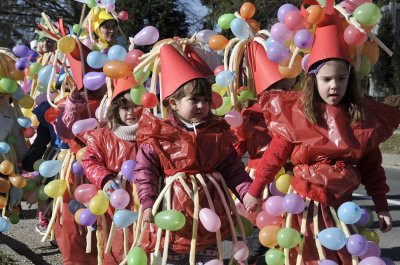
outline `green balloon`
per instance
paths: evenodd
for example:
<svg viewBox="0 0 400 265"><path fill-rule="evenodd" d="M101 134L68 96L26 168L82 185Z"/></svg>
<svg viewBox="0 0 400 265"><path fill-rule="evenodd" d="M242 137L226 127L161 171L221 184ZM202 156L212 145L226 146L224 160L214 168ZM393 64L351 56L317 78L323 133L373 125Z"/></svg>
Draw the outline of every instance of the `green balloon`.
<svg viewBox="0 0 400 265"><path fill-rule="evenodd" d="M29 67L29 71L30 69L31 74L38 74L38 73L43 66L40 63L36 62L34 63L32 63Z"/></svg>
<svg viewBox="0 0 400 265"><path fill-rule="evenodd" d="M149 67L149 69L144 73L143 74L143 69L139 70L138 72L134 73L135 80L139 83L142 84L149 78L151 72Z"/></svg>
<svg viewBox="0 0 400 265"><path fill-rule="evenodd" d="M133 87L130 91L130 95L133 102L137 105L141 105L141 99L142 95L143 95L148 92L147 91L143 84L138 85L140 86Z"/></svg>
<svg viewBox="0 0 400 265"><path fill-rule="evenodd" d="M212 110L215 115L222 116L226 114L232 107L232 105L230 97L223 97L222 96L223 102L220 108Z"/></svg>
<svg viewBox="0 0 400 265"><path fill-rule="evenodd" d="M277 235L277 241L280 246L280 247L287 248L292 248L296 246L299 243L300 239L300 235L298 231L292 228L284 228L280 229Z"/></svg>
<svg viewBox="0 0 400 265"><path fill-rule="evenodd" d="M81 29L82 29L81 25L77 24L74 24L73 27L73 32L76 34L78 34Z"/></svg>
<svg viewBox="0 0 400 265"><path fill-rule="evenodd" d="M285 260L285 256L283 252L277 249L270 249L266 252L265 257L265 262L269 265L283 265Z"/></svg>
<svg viewBox="0 0 400 265"><path fill-rule="evenodd" d="M36 171L39 171L39 166L46 160L42 159L39 159L35 161L33 165L33 169Z"/></svg>
<svg viewBox="0 0 400 265"><path fill-rule="evenodd" d="M23 189L24 192L32 191L35 187L36 186L36 182L32 179L26 179L26 184L24 188Z"/></svg>
<svg viewBox="0 0 400 265"><path fill-rule="evenodd" d="M246 236L250 236L252 234L254 229L252 223L246 218L244 216L240 215L240 218L242 222L244 227L244 231ZM236 224L235 229L237 233L241 236L241 231L239 225L240 224Z"/></svg>
<svg viewBox="0 0 400 265"><path fill-rule="evenodd" d="M49 197L45 192L44 190L45 186L45 184L44 184L40 186L38 190L38 199L41 201L46 201Z"/></svg>
<svg viewBox="0 0 400 265"><path fill-rule="evenodd" d="M227 13L219 17L218 22L219 27L222 29L229 29L231 23L236 17L235 15L231 13Z"/></svg>
<svg viewBox="0 0 400 265"><path fill-rule="evenodd" d="M172 231L176 231L182 228L185 224L185 216L180 212L176 210L166 210L162 211L157 214L156 215L154 219L157 226L162 229Z"/></svg>
<svg viewBox="0 0 400 265"><path fill-rule="evenodd" d="M362 54L361 59L360 67L356 74L357 78L362 78L368 75L370 72L372 68L372 65L370 61L367 56L363 55Z"/></svg>
<svg viewBox="0 0 400 265"><path fill-rule="evenodd" d="M135 247L129 252L128 256L128 260L127 261L128 265L147 265L147 256L144 250L140 247Z"/></svg>
<svg viewBox="0 0 400 265"><path fill-rule="evenodd" d="M97 4L96 0L88 0L87 4L89 8L93 8L97 6Z"/></svg>
<svg viewBox="0 0 400 265"><path fill-rule="evenodd" d="M9 93L11 94L15 92L17 88L17 82L15 80L7 78L1 78L0 83L0 93Z"/></svg>
<svg viewBox="0 0 400 265"><path fill-rule="evenodd" d="M238 99L240 102L244 102L249 100L250 99L254 98L254 97L251 91L247 90L242 90L240 93L239 97L238 95Z"/></svg>
<svg viewBox="0 0 400 265"><path fill-rule="evenodd" d="M371 3L364 3L356 8L353 14L353 15L358 22L363 26L370 26L374 25L380 20L381 16L380 8L375 4Z"/></svg>
<svg viewBox="0 0 400 265"><path fill-rule="evenodd" d="M46 92L47 90L47 86L39 82L38 86L37 87L38 91L42 93Z"/></svg>
<svg viewBox="0 0 400 265"><path fill-rule="evenodd" d="M6 138L6 142L10 144L12 144L16 143L16 136L13 134L9 134Z"/></svg>
<svg viewBox="0 0 400 265"><path fill-rule="evenodd" d="M363 236L367 241L371 241L379 245L380 239L378 234L373 229L363 228L359 228L359 234Z"/></svg>
<svg viewBox="0 0 400 265"><path fill-rule="evenodd" d="M9 220L11 224L18 224L20 220L20 217L17 215L13 213L11 213L9 217Z"/></svg>

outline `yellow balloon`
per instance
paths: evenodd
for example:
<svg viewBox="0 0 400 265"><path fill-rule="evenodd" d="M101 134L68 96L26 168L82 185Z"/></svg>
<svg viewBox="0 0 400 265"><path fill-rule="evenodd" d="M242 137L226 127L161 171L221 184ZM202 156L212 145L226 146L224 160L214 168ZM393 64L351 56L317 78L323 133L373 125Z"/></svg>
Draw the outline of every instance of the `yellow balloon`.
<svg viewBox="0 0 400 265"><path fill-rule="evenodd" d="M34 99L30 96L28 95L24 95L22 99L19 100L19 102L20 106L26 109L29 109L33 107L34 105Z"/></svg>
<svg viewBox="0 0 400 265"><path fill-rule="evenodd" d="M32 117L31 118L32 122L32 126L35 127L39 126L39 122L40 123L35 114L32 113Z"/></svg>
<svg viewBox="0 0 400 265"><path fill-rule="evenodd" d="M67 187L67 184L65 180L63 179L57 179L50 182L45 186L44 191L48 196L52 198L56 198L62 196L65 191Z"/></svg>
<svg viewBox="0 0 400 265"><path fill-rule="evenodd" d="M4 175L9 175L13 173L14 169L14 167L12 163L8 160L5 160L0 163L0 173Z"/></svg>
<svg viewBox="0 0 400 265"><path fill-rule="evenodd" d="M89 208L92 213L96 215L100 215L104 214L107 210L109 206L109 201L104 192L103 191L99 191L97 195L92 198L89 203Z"/></svg>
<svg viewBox="0 0 400 265"><path fill-rule="evenodd" d="M57 160L62 161L64 160L68 152L68 150L63 150L58 154L57 159Z"/></svg>
<svg viewBox="0 0 400 265"><path fill-rule="evenodd" d="M367 241L371 241L378 245L379 245L380 240L379 235L375 231L371 229L359 228L359 232Z"/></svg>
<svg viewBox="0 0 400 265"><path fill-rule="evenodd" d="M276 180L276 188L281 192L287 194L289 188L293 177L288 174L282 174L284 175L280 175Z"/></svg>
<svg viewBox="0 0 400 265"><path fill-rule="evenodd" d="M6 207L7 203L6 197L5 199L4 197L0 195L0 209L4 209L2 208Z"/></svg>
<svg viewBox="0 0 400 265"><path fill-rule="evenodd" d="M81 214L81 213L86 209L83 208L79 209L75 212L74 217L75 222L80 225L82 225L79 220L79 218Z"/></svg>
<svg viewBox="0 0 400 265"><path fill-rule="evenodd" d="M31 108L27 109L25 108L21 108L22 115L23 113L25 117L29 118L33 119L32 118L34 114L32 112L33 109Z"/></svg>
<svg viewBox="0 0 400 265"><path fill-rule="evenodd" d="M71 37L67 37L69 36L65 37L64 37L59 40L58 40L57 44L57 48L62 52L68 54L75 50L75 40Z"/></svg>
<svg viewBox="0 0 400 265"><path fill-rule="evenodd" d="M275 176L275 179L279 177L281 175L285 174L286 172L284 167L282 167Z"/></svg>
<svg viewBox="0 0 400 265"><path fill-rule="evenodd" d="M212 90L216 92L222 96L224 96L227 91L227 87L221 87L215 83L215 84L212 85Z"/></svg>
<svg viewBox="0 0 400 265"><path fill-rule="evenodd" d="M84 155L86 151L86 147L85 147L83 148L82 148L77 152L76 157L77 161L80 162L81 162L84 157Z"/></svg>

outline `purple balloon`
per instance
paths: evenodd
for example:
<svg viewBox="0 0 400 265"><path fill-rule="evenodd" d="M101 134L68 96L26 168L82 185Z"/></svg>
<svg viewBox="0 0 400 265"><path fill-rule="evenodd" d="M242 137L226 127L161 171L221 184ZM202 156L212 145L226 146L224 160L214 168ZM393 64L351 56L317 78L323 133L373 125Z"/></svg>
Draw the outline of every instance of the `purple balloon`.
<svg viewBox="0 0 400 265"><path fill-rule="evenodd" d="M29 55L27 56L30 61L35 62L36 62L36 59L40 56L39 53L35 52L37 51L31 50L29 51Z"/></svg>
<svg viewBox="0 0 400 265"><path fill-rule="evenodd" d="M211 37L212 36L217 34L213 31L208 29L206 29L199 31L196 35L196 39L201 42L204 43L208 44L209 41Z"/></svg>
<svg viewBox="0 0 400 265"><path fill-rule="evenodd" d="M395 265L394 261L391 259L387 257L382 257L380 258L384 261L385 265Z"/></svg>
<svg viewBox="0 0 400 265"><path fill-rule="evenodd" d="M270 190L271 195L275 196L279 196L284 197L286 194L283 193L278 190L276 186L276 182L275 181L271 183L270 182L269 188L269 192Z"/></svg>
<svg viewBox="0 0 400 265"><path fill-rule="evenodd" d="M319 264L320 265L338 265L337 263L331 260L327 259L323 260L321 260Z"/></svg>
<svg viewBox="0 0 400 265"><path fill-rule="evenodd" d="M365 259L364 259L358 264L361 265L385 265L385 262L381 259L379 257L373 256L374 257L369 257Z"/></svg>
<svg viewBox="0 0 400 265"><path fill-rule="evenodd" d="M263 210L267 212L269 214L273 216L277 216L283 213L282 205L283 201L283 197L277 196L270 196L263 204Z"/></svg>
<svg viewBox="0 0 400 265"><path fill-rule="evenodd" d="M123 209L129 204L130 198L128 192L123 189L118 189L111 193L110 198L110 202L113 207L117 209Z"/></svg>
<svg viewBox="0 0 400 265"><path fill-rule="evenodd" d="M361 255L360 256L361 259L365 259L369 257L380 257L381 255L381 250L378 245L371 241L367 241L367 252L366 250L365 254Z"/></svg>
<svg viewBox="0 0 400 265"><path fill-rule="evenodd" d="M78 135L80 133L95 129L97 127L98 123L97 119L95 118L89 118L87 119L79 120L74 123L72 127L72 131L74 135Z"/></svg>
<svg viewBox="0 0 400 265"><path fill-rule="evenodd" d="M371 218L370 214L366 209L362 208L361 207L360 213L361 211L361 216L359 220L356 224L356 225L361 226L365 226L370 222Z"/></svg>
<svg viewBox="0 0 400 265"><path fill-rule="evenodd" d="M86 226L90 226L92 225L96 222L97 218L97 216L92 213L91 213L89 209L84 209L86 210L82 211L79 217L79 221L82 225Z"/></svg>
<svg viewBox="0 0 400 265"><path fill-rule="evenodd" d="M31 49L28 46L24 45L18 45L14 47L13 47L12 51L16 56L21 57L28 57L30 54Z"/></svg>
<svg viewBox="0 0 400 265"><path fill-rule="evenodd" d="M292 193L291 194L287 194L283 199L282 207L284 211L289 213L298 214L304 211L305 205L304 199L299 196L298 194Z"/></svg>
<svg viewBox="0 0 400 265"><path fill-rule="evenodd" d="M272 42L268 48L267 53L269 59L273 62L279 62L286 59L290 56L290 51L288 47L287 47L283 44L279 42Z"/></svg>
<svg viewBox="0 0 400 265"><path fill-rule="evenodd" d="M72 170L75 175L79 177L82 176L86 175L85 174L84 170L81 163L76 160L72 163Z"/></svg>
<svg viewBox="0 0 400 265"><path fill-rule="evenodd" d="M348 238L346 243L346 247L349 253L355 256L359 256L363 255L367 252L368 248L367 242L365 238L359 234L353 234Z"/></svg>
<svg viewBox="0 0 400 265"><path fill-rule="evenodd" d="M137 162L134 160L127 160L122 164L121 168L121 172L126 179L131 182L134 178L134 170L136 166Z"/></svg>
<svg viewBox="0 0 400 265"><path fill-rule="evenodd" d="M271 27L270 33L272 38L277 41L282 42L291 39L293 32L287 28L285 24L280 22L276 23Z"/></svg>
<svg viewBox="0 0 400 265"><path fill-rule="evenodd" d="M134 36L133 40L136 45L150 45L156 43L159 38L159 34L158 29L152 26L147 26L140 31Z"/></svg>
<svg viewBox="0 0 400 265"><path fill-rule="evenodd" d="M84 85L88 90L92 90L93 91L97 90L106 84L106 77L104 73L102 72L90 72L86 74L85 75L83 81Z"/></svg>
<svg viewBox="0 0 400 265"><path fill-rule="evenodd" d="M26 57L21 57L23 58L19 58L15 63L15 66L16 70L21 71L25 70L28 67L29 63L29 59Z"/></svg>
<svg viewBox="0 0 400 265"><path fill-rule="evenodd" d="M297 10L299 9L295 6L291 4L284 4L278 9L277 16L279 21L283 23L285 19L286 14L293 10Z"/></svg>
<svg viewBox="0 0 400 265"><path fill-rule="evenodd" d="M307 29L303 29L296 32L294 39L294 42L297 47L301 49L307 49L311 47L314 41L314 37L312 33L308 30Z"/></svg>

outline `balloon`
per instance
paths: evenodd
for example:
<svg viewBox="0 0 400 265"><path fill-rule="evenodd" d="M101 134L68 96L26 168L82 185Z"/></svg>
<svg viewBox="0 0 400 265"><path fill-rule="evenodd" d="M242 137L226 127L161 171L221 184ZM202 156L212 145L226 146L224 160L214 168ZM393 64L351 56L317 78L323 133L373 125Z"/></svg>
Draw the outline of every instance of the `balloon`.
<svg viewBox="0 0 400 265"><path fill-rule="evenodd" d="M214 35L210 37L209 41L209 45L212 50L222 50L226 47L229 42L229 40L225 37L221 35Z"/></svg>
<svg viewBox="0 0 400 265"><path fill-rule="evenodd" d="M284 22L286 26L289 30L296 31L303 29L307 27L307 22L299 10L293 10L289 12L288 12L285 17Z"/></svg>
<svg viewBox="0 0 400 265"><path fill-rule="evenodd" d="M128 192L127 192L123 189L118 189L111 193L110 198L110 202L113 207L117 209L123 209L128 206L130 199Z"/></svg>
<svg viewBox="0 0 400 265"><path fill-rule="evenodd" d="M16 136L13 134L9 134L6 138L7 143L12 144L16 143Z"/></svg>
<svg viewBox="0 0 400 265"><path fill-rule="evenodd" d="M21 100L23 98L24 94L24 92L20 86L17 86L16 90L12 93L12 98L16 100Z"/></svg>
<svg viewBox="0 0 400 265"><path fill-rule="evenodd" d="M152 26L146 26L134 36L133 40L136 45L149 45L153 44L157 42L159 38L159 33L158 29Z"/></svg>
<svg viewBox="0 0 400 265"><path fill-rule="evenodd" d="M242 18L246 20L252 18L254 15L256 11L255 5L250 2L246 2L244 3L243 3L240 9L240 14Z"/></svg>
<svg viewBox="0 0 400 265"><path fill-rule="evenodd" d="M24 57L17 59L17 61L15 62L15 66L16 70L21 71L25 70L29 65L29 58L25 57Z"/></svg>
<svg viewBox="0 0 400 265"><path fill-rule="evenodd" d="M275 181L276 188L281 192L285 194L287 193L290 186L292 180L292 176L288 174L283 174L279 176Z"/></svg>
<svg viewBox="0 0 400 265"><path fill-rule="evenodd" d="M282 221L282 217L280 216L273 216L269 215L266 211L263 211L259 212L256 218L256 224L257 226L260 230L266 226L270 225L279 226L281 225Z"/></svg>
<svg viewBox="0 0 400 265"><path fill-rule="evenodd" d="M380 8L375 4L371 3L364 3L355 9L353 15L358 22L363 26L370 26L375 24L380 20L381 16Z"/></svg>
<svg viewBox="0 0 400 265"><path fill-rule="evenodd" d="M244 89L245 90L241 90L239 96L238 95L238 100L241 102L245 102L249 100L250 99L254 98L254 97L251 91Z"/></svg>
<svg viewBox="0 0 400 265"><path fill-rule="evenodd" d="M205 29L200 31L195 36L198 41L206 44L210 42L209 41L212 35L213 36L217 34L213 31L208 29Z"/></svg>
<svg viewBox="0 0 400 265"><path fill-rule="evenodd" d="M109 60L122 61L124 61L127 54L127 52L125 48L119 45L114 45L109 49L108 54Z"/></svg>
<svg viewBox="0 0 400 265"><path fill-rule="evenodd" d="M212 92L212 103L211 108L217 109L217 108L221 107L223 103L223 99L222 98L217 92L213 91Z"/></svg>
<svg viewBox="0 0 400 265"><path fill-rule="evenodd" d="M240 261L246 261L249 255L249 250L247 246L244 242L240 241L237 241L236 243L235 241L232 247L232 255L235 260Z"/></svg>
<svg viewBox="0 0 400 265"><path fill-rule="evenodd" d="M216 77L216 84L221 87L225 87L229 86L230 83L232 83L235 77L233 72L229 71L222 71L218 73Z"/></svg>
<svg viewBox="0 0 400 265"><path fill-rule="evenodd" d="M320 242L323 246L331 250L338 250L342 248L343 248L346 243L346 237L342 230L336 227L331 227L323 230L319 232L319 233L316 237Z"/></svg>
<svg viewBox="0 0 400 265"><path fill-rule="evenodd" d="M204 208L200 210L199 214L199 218L201 222L207 231L212 232L216 232L220 229L221 225L221 221L218 215L212 210L208 208Z"/></svg>
<svg viewBox="0 0 400 265"><path fill-rule="evenodd" d="M20 106L26 109L29 109L33 107L34 105L34 101L32 97L28 95L24 95L24 97L20 100L19 101Z"/></svg>
<svg viewBox="0 0 400 265"><path fill-rule="evenodd" d="M338 265L337 263L333 261L328 259L323 259L325 260L321 260L319 264L320 265Z"/></svg>
<svg viewBox="0 0 400 265"><path fill-rule="evenodd" d="M253 19L249 19L245 21L249 24L249 25L252 30L252 31L254 35L259 31L260 31L260 23L257 21Z"/></svg>
<svg viewBox="0 0 400 265"><path fill-rule="evenodd" d="M351 25L348 25L344 31L344 39L347 44L350 45L357 47L361 46L367 39L368 38L367 34L363 33L357 29L354 25L350 24Z"/></svg>
<svg viewBox="0 0 400 265"><path fill-rule="evenodd" d="M143 69L139 70L138 72L134 73L134 77L138 84L140 83L141 84L145 83L149 77L150 73L150 69L147 70L147 71L143 73Z"/></svg>
<svg viewBox="0 0 400 265"><path fill-rule="evenodd" d="M361 255L360 256L361 259L365 259L369 257L380 257L381 255L381 250L378 245L371 241L367 241L366 244L365 251L366 252Z"/></svg>
<svg viewBox="0 0 400 265"><path fill-rule="evenodd" d="M98 123L97 119L93 118L89 118L87 119L79 120L74 123L72 127L72 131L74 135L77 135L81 133L95 129L97 127Z"/></svg>
<svg viewBox="0 0 400 265"><path fill-rule="evenodd" d="M242 40L247 39L251 36L252 30L249 25L249 24L245 23L247 22L241 18L236 18L234 19L233 19L230 25L231 30L234 35L238 38Z"/></svg>
<svg viewBox="0 0 400 265"><path fill-rule="evenodd" d="M63 179L57 179L50 182L45 186L44 190L47 195L52 198L56 198L62 196L64 193L67 187L66 181Z"/></svg>
<svg viewBox="0 0 400 265"><path fill-rule="evenodd" d="M176 210L165 210L156 214L154 218L156 225L160 228L166 230L172 231L176 231L182 228L185 224L185 216L180 212Z"/></svg>
<svg viewBox="0 0 400 265"><path fill-rule="evenodd" d="M108 77L116 79L125 78L132 74L132 70L131 68L126 62L122 61L109 61L104 64L103 69L104 74Z"/></svg>
<svg viewBox="0 0 400 265"><path fill-rule="evenodd" d="M129 19L129 15L127 11L120 11L117 16L119 20L123 21L127 21Z"/></svg>
<svg viewBox="0 0 400 265"><path fill-rule="evenodd" d="M391 259L387 257L382 257L380 258L384 261L385 265L395 265L395 264L392 259Z"/></svg>
<svg viewBox="0 0 400 265"><path fill-rule="evenodd" d="M283 252L281 250L275 249L270 249L266 252L265 256L265 260L266 264L271 265L283 265L285 260L285 256Z"/></svg>
<svg viewBox="0 0 400 265"><path fill-rule="evenodd" d="M149 108L153 108L157 106L158 102L157 96L153 93L146 93L141 96L141 102L144 107Z"/></svg>
<svg viewBox="0 0 400 265"><path fill-rule="evenodd" d="M83 148L82 148L77 152L76 156L76 160L79 162L81 162L83 158L86 151L86 147Z"/></svg>
<svg viewBox="0 0 400 265"><path fill-rule="evenodd" d="M381 259L378 257L369 257L367 258L362 260L359 264L360 265L385 265L385 262Z"/></svg>
<svg viewBox="0 0 400 265"><path fill-rule="evenodd" d="M147 93L147 91L143 84L138 85L140 86L133 87L130 91L130 95L133 102L137 105L141 105L142 102L141 101L142 96Z"/></svg>
<svg viewBox="0 0 400 265"><path fill-rule="evenodd" d="M83 79L83 83L86 89L87 88L89 90L93 90L91 91L97 90L104 86L106 83L106 77L104 73L100 72L88 72L90 73L86 73Z"/></svg>
<svg viewBox="0 0 400 265"><path fill-rule="evenodd" d="M223 262L217 259L212 259L214 260L211 260L204 264L205 265L223 265Z"/></svg>
<svg viewBox="0 0 400 265"><path fill-rule="evenodd" d="M349 253L354 256L359 256L363 255L367 252L368 248L367 242L364 237L358 234L353 234L348 238L346 243L346 247Z"/></svg>
<svg viewBox="0 0 400 265"><path fill-rule="evenodd" d="M137 162L134 160L127 160L123 162L121 168L121 172L123 175L128 181L132 182L134 178L134 170L136 166Z"/></svg>
<svg viewBox="0 0 400 265"><path fill-rule="evenodd" d="M267 212L269 214L273 216L278 216L282 214L283 212L282 206L283 200L283 198L279 196L270 196L263 204L263 210Z"/></svg>
<svg viewBox="0 0 400 265"><path fill-rule="evenodd" d="M80 222L80 214L86 209L79 209L75 212L74 217L74 219L76 223L81 225Z"/></svg>
<svg viewBox="0 0 400 265"><path fill-rule="evenodd" d="M362 52L362 55L365 55L369 60L372 64L376 64L377 61L379 57L379 48L378 44L374 41L366 41L364 44Z"/></svg>
<svg viewBox="0 0 400 265"><path fill-rule="evenodd" d="M222 29L229 29L231 25L231 22L237 17L233 14L231 13L227 13L222 15L218 18L218 23L217 21L218 26Z"/></svg>
<svg viewBox="0 0 400 265"><path fill-rule="evenodd" d="M8 160L3 160L0 164L0 173L4 175L9 175L13 173L14 171L14 165Z"/></svg>
<svg viewBox="0 0 400 265"><path fill-rule="evenodd" d="M368 75L370 72L372 68L372 65L367 56L363 55L361 55L361 62L360 67L356 74L357 78L362 78Z"/></svg>
<svg viewBox="0 0 400 265"><path fill-rule="evenodd" d="M253 232L253 226L251 222L245 217L241 215L240 214L240 218L244 227L244 232L247 238L247 236L250 236ZM239 224L236 224L235 229L238 234L241 235L241 232Z"/></svg>
<svg viewBox="0 0 400 265"><path fill-rule="evenodd" d="M85 226L91 226L96 222L97 218L97 216L92 213L91 213L89 209L85 209L80 213L79 218L79 223Z"/></svg>
<svg viewBox="0 0 400 265"><path fill-rule="evenodd" d="M87 59L86 59L89 66L95 69L98 69L103 67L105 63L107 63L109 60L107 55L101 52L97 51L93 51L88 54Z"/></svg>
<svg viewBox="0 0 400 265"><path fill-rule="evenodd" d="M23 191L26 192L32 191L34 190L36 186L36 182L32 179L25 179L26 181L26 183L24 187L23 186Z"/></svg>
<svg viewBox="0 0 400 265"><path fill-rule="evenodd" d="M277 241L280 247L287 248L292 248L296 246L299 243L300 239L300 235L298 231L292 228L283 228L281 229L280 229L277 235Z"/></svg>
<svg viewBox="0 0 400 265"><path fill-rule="evenodd" d="M215 82L212 86L212 90L219 94L219 95L224 96L227 91L227 87L221 87L217 84ZM224 70L219 71L218 73L222 71Z"/></svg>
<svg viewBox="0 0 400 265"><path fill-rule="evenodd" d="M278 245L277 239L277 235L281 227L276 225L269 225L262 228L259 233L259 240L262 245L269 248L273 248Z"/></svg>
<svg viewBox="0 0 400 265"><path fill-rule="evenodd" d="M9 219L10 223L13 224L18 224L20 220L20 217L19 216L14 214L10 214Z"/></svg>
<svg viewBox="0 0 400 265"><path fill-rule="evenodd" d="M58 40L57 44L57 48L62 52L66 54L68 54L74 51L75 47L75 42L74 38L67 36L66 37L62 37L62 38Z"/></svg>
<svg viewBox="0 0 400 265"><path fill-rule="evenodd" d="M291 11L297 10L299 9L295 6L291 4L283 4L278 10L277 15L278 19L280 22L284 22L285 20L286 15Z"/></svg>
<svg viewBox="0 0 400 265"><path fill-rule="evenodd" d="M288 48L283 44L279 42L272 42L267 49L267 54L269 59L273 62L278 62L282 61L286 59L290 56L290 52Z"/></svg>
<svg viewBox="0 0 400 265"><path fill-rule="evenodd" d="M49 65L42 67L38 73L38 78L39 82L46 86L47 86L50 80L51 74L53 70L53 66L52 65Z"/></svg>
<svg viewBox="0 0 400 265"><path fill-rule="evenodd" d="M8 179L11 184L12 185L17 188L20 189L24 188L26 186L27 182L27 180L22 176L18 174L13 174L9 176Z"/></svg>
<svg viewBox="0 0 400 265"><path fill-rule="evenodd" d="M45 192L44 190L45 186L45 184L44 184L40 186L38 190L38 200L42 201L46 201L49 197Z"/></svg>
<svg viewBox="0 0 400 265"><path fill-rule="evenodd" d="M49 161L44 161L44 162L40 164L39 168L38 172L39 170L40 175L46 178L50 178L53 177L58 174L61 170L62 162L58 160L47 160Z"/></svg>
<svg viewBox="0 0 400 265"><path fill-rule="evenodd" d="M79 202L83 204L88 204L93 197L98 193L97 188L95 185L91 184L81 184L75 189L74 194L75 199Z"/></svg>
<svg viewBox="0 0 400 265"><path fill-rule="evenodd" d="M11 223L10 222L7 218L1 217L0 218L0 232L7 232L9 231L11 227Z"/></svg>
<svg viewBox="0 0 400 265"><path fill-rule="evenodd" d="M24 128L27 128L31 126L32 124L32 123L31 119L21 116L17 118L17 121L20 126Z"/></svg>
<svg viewBox="0 0 400 265"><path fill-rule="evenodd" d="M360 211L361 215L359 220L357 221L356 225L359 226L366 226L370 223L371 219L371 217L370 212L363 208L361 208Z"/></svg>
<svg viewBox="0 0 400 265"><path fill-rule="evenodd" d="M7 180L3 178L0 178L0 193L4 193L8 192L11 186L10 187L10 182Z"/></svg>
<svg viewBox="0 0 400 265"><path fill-rule="evenodd" d="M109 206L109 201L104 192L100 190L97 195L96 195L91 199L89 203L89 207L88 207L92 213L96 215L100 215L104 214L107 210Z"/></svg>
<svg viewBox="0 0 400 265"><path fill-rule="evenodd" d="M28 57L28 56L30 52L30 48L28 46L24 45L18 45L14 47L13 47L12 51L16 56L21 57Z"/></svg>
<svg viewBox="0 0 400 265"><path fill-rule="evenodd" d="M85 206L76 200L74 199L72 200L68 203L68 210L73 214L80 209L83 209L84 207Z"/></svg>
<svg viewBox="0 0 400 265"><path fill-rule="evenodd" d="M237 128L241 126L243 122L243 118L239 112L235 110L230 110L229 112L225 114L225 119L228 124L233 128Z"/></svg>
<svg viewBox="0 0 400 265"><path fill-rule="evenodd" d="M140 62L140 57L144 54L141 50L135 49L133 49L126 54L125 61L132 69L136 67Z"/></svg>
<svg viewBox="0 0 400 265"><path fill-rule="evenodd" d="M224 115L231 109L232 105L230 98L231 97L223 97L223 102L221 107L212 111L217 115L222 116Z"/></svg>
<svg viewBox="0 0 400 265"><path fill-rule="evenodd" d="M298 31L297 31L294 38L294 42L297 47L301 49L307 49L311 47L314 41L314 37L312 33L308 30L306 29L302 29Z"/></svg>
<svg viewBox="0 0 400 265"><path fill-rule="evenodd" d="M276 23L271 27L270 33L272 38L277 41L282 42L286 41L291 39L292 37L293 32L288 29L285 25L284 23L280 22Z"/></svg>
<svg viewBox="0 0 400 265"><path fill-rule="evenodd" d="M9 144L5 142L0 142L0 152L1 154L5 154L9 152L10 148Z"/></svg>
<svg viewBox="0 0 400 265"><path fill-rule="evenodd" d="M313 24L318 24L324 20L325 14L323 8L319 5L312 5L307 8L307 11L309 14L307 18L308 23Z"/></svg>
<svg viewBox="0 0 400 265"><path fill-rule="evenodd" d="M287 194L283 199L282 205L282 209L286 212L294 214L298 214L304 211L305 205L304 199L299 196L298 194L292 193L291 194Z"/></svg>
<svg viewBox="0 0 400 265"><path fill-rule="evenodd" d="M117 227L124 228L126 228L134 223L138 218L138 214L135 212L129 210L121 209L122 210L117 210L113 217L113 220Z"/></svg>
<svg viewBox="0 0 400 265"><path fill-rule="evenodd" d="M77 24L74 24L73 27L73 31L76 35L80 34L80 32L82 29L81 25Z"/></svg>
<svg viewBox="0 0 400 265"><path fill-rule="evenodd" d="M146 265L147 263L147 256L144 250L140 247L135 247L129 252L128 256L128 260L127 261L128 265Z"/></svg>
<svg viewBox="0 0 400 265"><path fill-rule="evenodd" d="M85 174L84 170L81 163L75 160L72 164L71 166L72 170L72 171L75 175L76 176L84 176Z"/></svg>
<svg viewBox="0 0 400 265"><path fill-rule="evenodd" d="M308 71L308 66L309 68L308 64L310 56L310 54L306 54L302 59L301 64L302 69L306 72Z"/></svg>
<svg viewBox="0 0 400 265"><path fill-rule="evenodd" d="M0 93L7 93L11 94L15 92L17 88L17 82L14 80L7 78L1 78L0 81Z"/></svg>
<svg viewBox="0 0 400 265"><path fill-rule="evenodd" d="M361 210L359 206L353 202L345 202L339 207L337 212L338 214L339 219L345 223L346 224L354 224L360 219L361 215Z"/></svg>

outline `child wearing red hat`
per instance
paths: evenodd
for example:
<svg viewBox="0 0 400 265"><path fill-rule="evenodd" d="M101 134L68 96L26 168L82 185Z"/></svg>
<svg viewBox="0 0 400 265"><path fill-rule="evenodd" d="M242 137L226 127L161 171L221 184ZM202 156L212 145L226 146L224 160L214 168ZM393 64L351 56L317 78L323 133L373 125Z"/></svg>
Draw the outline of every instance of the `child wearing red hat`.
<svg viewBox="0 0 400 265"><path fill-rule="evenodd" d="M275 135L257 167L254 181L244 199L245 207L249 210L255 209L266 185L273 181L275 175L289 157L294 165L292 185L293 190L306 200L306 210L299 214L288 214L286 224L299 231L301 236L299 248L285 249L286 261L292 264L317 264L324 259L329 259L340 264L352 264L352 259L358 259L347 252L346 247L336 251L322 247L316 236L322 229L339 226L345 234L350 234L347 225L338 221L335 210L343 203L351 200L352 192L362 183L374 202L379 219L380 229L385 233L393 227L385 195L389 190L381 163L383 159L378 144L389 138L400 122L400 113L397 109L363 98L358 86L347 48L343 40L343 35L338 14L331 9L330 13L326 12L324 21L317 25L309 63L308 73L302 83L302 92L269 92L259 99L265 115L271 121L267 126Z"/></svg>
<svg viewBox="0 0 400 265"><path fill-rule="evenodd" d="M176 231L167 231L165 235L158 238L164 247L164 253L163 260L170 264L195 264L195 262L207 262L214 259L222 259L221 241L232 233L236 240L236 234L232 220L231 211L235 212L234 205L226 191L227 186L239 199L243 196L251 181L232 145L233 136L229 129L229 125L222 119L211 114L211 87L202 74L176 49L171 45L163 45L161 49L161 75L162 85L161 89L163 104L168 110L169 118L165 120L157 118L149 112L143 112L137 135L137 140L140 146L137 158L138 163L135 169L135 176L138 194L143 211L143 221L147 223L153 223L153 217L159 210L160 200L166 191L172 197L166 196L167 209L174 209L181 212L186 220L184 226ZM209 207L218 217L222 225L213 232L208 231L204 222L199 222L199 211ZM143 241L141 245L147 253L155 252L153 258L157 258L159 243L155 248L157 231L147 229L144 233ZM164 191L159 195L159 181L160 175L165 186Z"/></svg>

